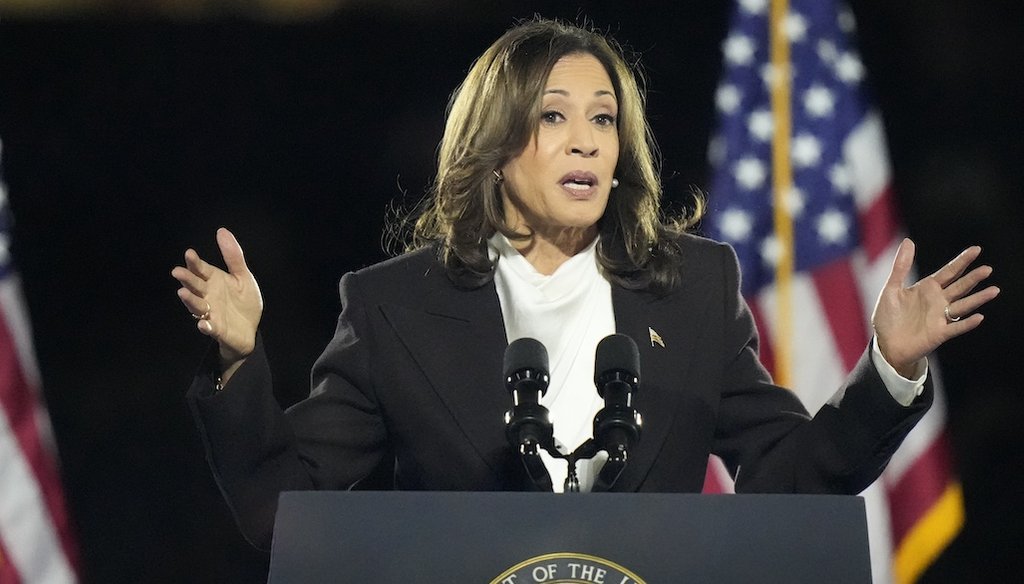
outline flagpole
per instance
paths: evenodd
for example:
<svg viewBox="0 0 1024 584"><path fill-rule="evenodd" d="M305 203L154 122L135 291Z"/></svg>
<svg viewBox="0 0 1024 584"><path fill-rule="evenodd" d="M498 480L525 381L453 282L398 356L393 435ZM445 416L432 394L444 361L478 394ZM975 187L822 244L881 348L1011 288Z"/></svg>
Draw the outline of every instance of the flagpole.
<svg viewBox="0 0 1024 584"><path fill-rule="evenodd" d="M774 229L778 251L775 269L777 316L774 338L775 357L774 372L777 383L787 386L792 384L792 357L793 335L792 290L795 250L792 219L788 209L787 198L793 189L793 180L790 153L790 145L792 130L791 109L791 87L792 77L789 42L782 24L788 12L788 0L771 0L769 28L771 68L768 74L770 87L773 124L772 153L772 180Z"/></svg>

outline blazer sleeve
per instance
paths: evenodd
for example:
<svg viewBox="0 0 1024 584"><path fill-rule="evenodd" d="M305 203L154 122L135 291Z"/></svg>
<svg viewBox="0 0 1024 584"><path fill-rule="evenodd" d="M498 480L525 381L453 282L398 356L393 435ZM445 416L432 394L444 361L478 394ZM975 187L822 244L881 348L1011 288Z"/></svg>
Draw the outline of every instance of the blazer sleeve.
<svg viewBox="0 0 1024 584"><path fill-rule="evenodd" d="M271 374L261 338L253 351L222 391L214 392L213 377L217 354L212 350L187 395L214 476L245 538L257 548L269 549L280 491L294 490L350 488L373 471L386 450L386 430L371 387L370 352L371 340L355 274L347 274L340 283L342 310L333 339L313 367L311 396L283 413L273 395Z"/></svg>
<svg viewBox="0 0 1024 584"><path fill-rule="evenodd" d="M926 383L925 391L908 407L901 406L888 392L866 350L842 386L812 418L792 391L774 385L758 359L758 338L752 314L740 293L738 264L732 248L723 245L722 270L725 291L723 373L713 452L721 457L735 477L737 492L769 492L857 494L881 474L893 452L930 406L933 396L931 382Z"/></svg>

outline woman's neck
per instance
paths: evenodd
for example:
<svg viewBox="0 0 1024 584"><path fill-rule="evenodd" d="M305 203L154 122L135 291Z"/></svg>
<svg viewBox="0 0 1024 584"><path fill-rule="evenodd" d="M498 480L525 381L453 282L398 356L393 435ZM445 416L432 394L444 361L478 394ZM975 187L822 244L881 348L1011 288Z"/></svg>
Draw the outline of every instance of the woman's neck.
<svg viewBox="0 0 1024 584"><path fill-rule="evenodd" d="M567 228L559 230L552 234L545 234L535 230L530 238L519 240L509 240L513 247L540 273L546 275L551 275L563 264L591 244L597 235L597 229L595 225L587 228Z"/></svg>

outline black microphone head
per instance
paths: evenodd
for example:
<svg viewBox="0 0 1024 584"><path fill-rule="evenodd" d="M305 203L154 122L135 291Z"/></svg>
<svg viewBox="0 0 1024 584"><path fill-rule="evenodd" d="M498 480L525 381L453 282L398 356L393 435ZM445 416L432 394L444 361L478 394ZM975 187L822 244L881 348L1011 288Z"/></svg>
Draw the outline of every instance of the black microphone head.
<svg viewBox="0 0 1024 584"><path fill-rule="evenodd" d="M549 375L548 366L548 354L543 344L532 338L520 338L509 344L504 355L504 377L507 379L513 376L516 372L529 369L545 376Z"/></svg>
<svg viewBox="0 0 1024 584"><path fill-rule="evenodd" d="M600 379L604 374L617 371L626 373L635 378L639 379L640 373L640 359L638 347L631 337L623 334L612 334L601 340L596 349L595 364L595 382L600 384Z"/></svg>

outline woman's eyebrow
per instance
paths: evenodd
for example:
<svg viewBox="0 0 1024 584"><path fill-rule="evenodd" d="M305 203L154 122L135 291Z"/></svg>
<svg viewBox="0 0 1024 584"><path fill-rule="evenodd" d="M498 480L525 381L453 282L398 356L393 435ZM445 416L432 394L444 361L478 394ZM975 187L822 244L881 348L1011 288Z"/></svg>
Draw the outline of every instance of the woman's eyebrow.
<svg viewBox="0 0 1024 584"><path fill-rule="evenodd" d="M544 90L544 94L557 94L569 97L571 93L567 90L554 88ZM614 92L607 90L598 90L594 92L594 96L598 97L606 95L616 98Z"/></svg>

